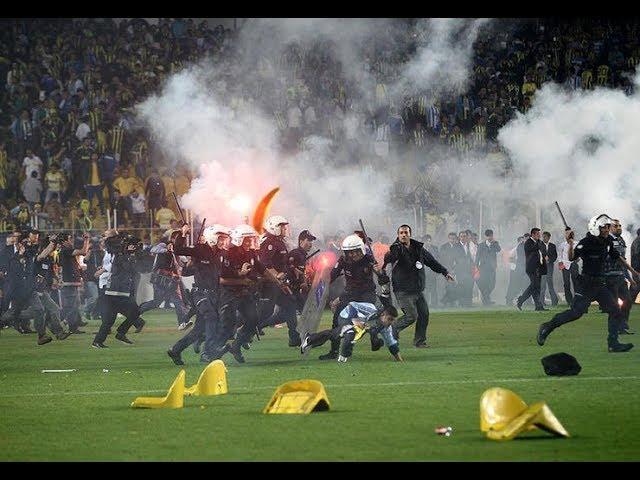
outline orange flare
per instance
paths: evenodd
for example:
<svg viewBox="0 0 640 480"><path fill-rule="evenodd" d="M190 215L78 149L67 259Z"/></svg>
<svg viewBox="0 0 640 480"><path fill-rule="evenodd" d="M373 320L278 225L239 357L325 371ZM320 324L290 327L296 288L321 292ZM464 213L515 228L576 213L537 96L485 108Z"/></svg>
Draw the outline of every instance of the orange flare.
<svg viewBox="0 0 640 480"><path fill-rule="evenodd" d="M256 208L254 213L252 225L256 231L260 234L262 234L264 230L263 225L265 219L268 213L271 202L273 198L279 190L279 187L276 187L267 194L259 203Z"/></svg>

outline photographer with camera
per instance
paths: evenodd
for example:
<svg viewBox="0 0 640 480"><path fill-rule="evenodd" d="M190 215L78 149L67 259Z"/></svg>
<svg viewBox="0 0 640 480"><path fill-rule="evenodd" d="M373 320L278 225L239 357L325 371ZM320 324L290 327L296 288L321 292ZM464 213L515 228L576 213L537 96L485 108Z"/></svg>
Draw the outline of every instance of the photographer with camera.
<svg viewBox="0 0 640 480"><path fill-rule="evenodd" d="M55 270L56 263L54 259L54 253L58 246L56 241L58 236L53 234L48 237L48 243L40 252L36 257L34 268L34 274L37 293L45 312L45 323L40 327L37 323L35 326L39 336L44 336L46 324L58 340L65 340L72 332L65 332L60 323L60 307L52 298L51 293L54 288L58 289L58 279Z"/></svg>
<svg viewBox="0 0 640 480"><path fill-rule="evenodd" d="M178 330L184 330L193 324L186 319L188 309L185 305L182 295L181 274L182 268L174 252L174 244L176 237L182 233L178 230L171 234L167 243L161 242L151 248L150 253L155 255L154 263L150 281L153 286L153 300L147 301L140 305L140 312L143 313L149 310L156 308L164 301L166 305L173 303L177 314Z"/></svg>
<svg viewBox="0 0 640 480"><path fill-rule="evenodd" d="M14 253L8 257L7 276L8 296L11 300L11 307L1 316L0 325L14 325L16 329L22 333L30 333L24 330L24 323L28 323L33 317L38 336L38 345L43 345L52 341L52 338L46 335L45 326L45 311L37 291L34 265L37 253L37 244L32 243L35 237L37 243L37 232L31 231L29 237L18 242Z"/></svg>
<svg viewBox="0 0 640 480"><path fill-rule="evenodd" d="M83 242L82 248L78 249L74 248L74 240L72 234L68 233L60 233L56 240L60 247L60 261L62 269L62 282L61 294L63 319L67 322L70 332L76 334L86 333L78 328L88 324L82 320L80 309L80 289L83 285L82 272L78 257L88 255L90 237L88 233L82 234Z"/></svg>
<svg viewBox="0 0 640 480"><path fill-rule="evenodd" d="M117 329L115 338L123 343L130 344L134 343L125 336L132 325L138 324L138 332L144 324L140 316L139 308L135 300L135 284L138 263L143 260L142 244L139 239L130 235L119 233L105 238L105 248L111 259L110 272L102 300L102 322L92 344L93 348L108 348L104 343L118 313L123 314L126 318Z"/></svg>

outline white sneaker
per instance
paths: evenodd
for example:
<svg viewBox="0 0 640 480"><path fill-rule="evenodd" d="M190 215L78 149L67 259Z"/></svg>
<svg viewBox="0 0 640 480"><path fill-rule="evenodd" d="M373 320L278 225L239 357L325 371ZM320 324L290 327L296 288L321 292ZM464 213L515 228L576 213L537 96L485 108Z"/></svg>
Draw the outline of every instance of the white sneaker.
<svg viewBox="0 0 640 480"><path fill-rule="evenodd" d="M341 355L339 355L337 361L340 362L344 363L347 362L348 359L349 358Z"/></svg>
<svg viewBox="0 0 640 480"><path fill-rule="evenodd" d="M303 355L307 353L307 352L311 347L309 344L309 339L310 335L308 334L307 334L304 339L302 343L300 348L301 352Z"/></svg>
<svg viewBox="0 0 640 480"><path fill-rule="evenodd" d="M186 328L186 323L182 323L180 324L179 324L177 328L179 331L187 329Z"/></svg>

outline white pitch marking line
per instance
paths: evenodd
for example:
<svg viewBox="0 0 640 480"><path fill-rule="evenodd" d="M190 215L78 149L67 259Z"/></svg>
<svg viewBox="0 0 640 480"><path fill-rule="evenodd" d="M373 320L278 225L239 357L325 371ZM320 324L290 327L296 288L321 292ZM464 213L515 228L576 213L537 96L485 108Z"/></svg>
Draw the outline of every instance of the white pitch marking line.
<svg viewBox="0 0 640 480"><path fill-rule="evenodd" d="M461 380L441 381L407 382L372 383L350 384L325 384L326 388L353 387L357 388L364 387L389 386L443 385L448 384L496 383L519 382L530 382L546 380L546 377L538 378L522 378L500 379ZM0 398L21 397L37 397L54 396L77 395L104 395L133 394L166 392L166 389L158 389L154 390L103 391L77 392L57 392L35 393L5 394L0 394ZM591 380L602 380L606 381L617 380L639 380L640 376L615 376L593 377L574 377L558 377L554 379L569 381L570 379L586 381ZM278 385L269 385L267 386L235 387L234 390L250 390L273 389Z"/></svg>

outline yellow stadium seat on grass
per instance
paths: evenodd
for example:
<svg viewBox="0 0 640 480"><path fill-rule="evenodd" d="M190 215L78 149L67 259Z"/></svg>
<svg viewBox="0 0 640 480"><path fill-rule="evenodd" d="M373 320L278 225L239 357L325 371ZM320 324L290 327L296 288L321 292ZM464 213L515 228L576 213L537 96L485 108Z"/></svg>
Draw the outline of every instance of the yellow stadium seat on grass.
<svg viewBox="0 0 640 480"><path fill-rule="evenodd" d="M270 401L264 409L262 413L283 414L307 414L316 411L324 411L329 410L330 404L326 392L322 383L317 380L305 380L291 381L279 386L276 390Z"/></svg>
<svg viewBox="0 0 640 480"><path fill-rule="evenodd" d="M138 397L132 402L131 407L136 408L182 408L184 403L185 379L185 370L182 369L170 387L166 397Z"/></svg>
<svg viewBox="0 0 640 480"><path fill-rule="evenodd" d="M480 430L487 433L487 438L494 440L510 440L522 432L540 429L561 437L569 437L569 434L552 412L545 402L538 402L529 406L515 393L507 389L497 387L486 390L483 394L480 401Z"/></svg>
<svg viewBox="0 0 640 480"><path fill-rule="evenodd" d="M214 360L206 366L199 378L197 383L185 390L185 395L201 396L226 394L228 391L226 376L226 368L222 360Z"/></svg>

